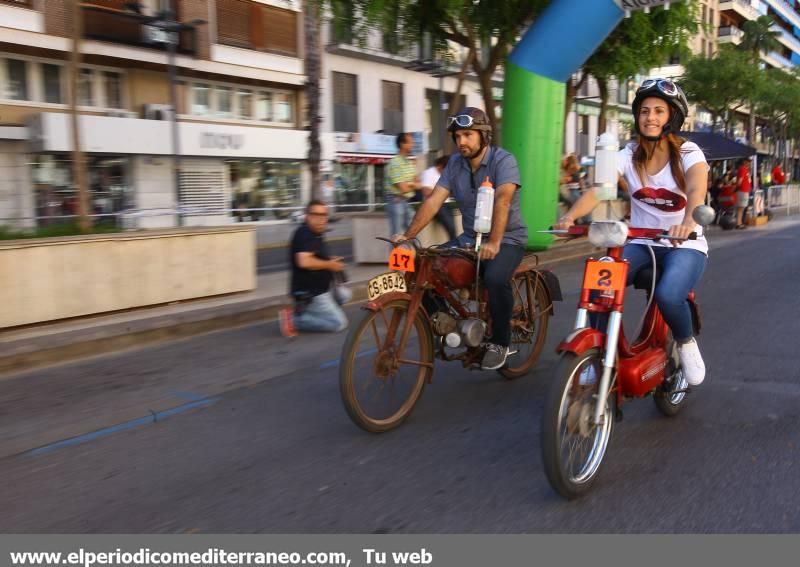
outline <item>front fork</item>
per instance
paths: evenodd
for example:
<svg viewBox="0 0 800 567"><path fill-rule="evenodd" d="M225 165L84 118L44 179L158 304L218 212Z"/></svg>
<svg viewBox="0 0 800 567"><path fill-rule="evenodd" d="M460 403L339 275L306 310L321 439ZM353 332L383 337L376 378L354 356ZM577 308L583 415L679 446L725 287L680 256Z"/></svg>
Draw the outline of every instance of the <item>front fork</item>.
<svg viewBox="0 0 800 567"><path fill-rule="evenodd" d="M606 342L603 363L603 368L597 395L597 401L594 409L593 420L594 425L602 425L611 384L611 380L615 367L619 335L622 323L622 313L618 311L612 311L609 316L606 333ZM581 307L577 312L575 324L576 329L584 328L589 326L587 309Z"/></svg>

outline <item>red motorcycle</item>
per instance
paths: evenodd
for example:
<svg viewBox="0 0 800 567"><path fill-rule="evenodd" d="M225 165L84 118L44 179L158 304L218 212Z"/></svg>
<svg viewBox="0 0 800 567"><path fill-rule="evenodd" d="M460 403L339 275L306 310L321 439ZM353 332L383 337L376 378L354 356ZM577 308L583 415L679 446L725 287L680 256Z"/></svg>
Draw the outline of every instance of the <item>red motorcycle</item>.
<svg viewBox="0 0 800 567"><path fill-rule="evenodd" d="M352 325L342 350L339 379L341 396L347 413L358 426L370 432L384 432L399 426L410 414L420 397L425 385L431 383L435 358L447 361L459 361L467 368L480 368L486 337L491 334L492 323L488 310L488 295L478 276L480 263L475 250L437 246L423 249L414 241L408 241L410 247L402 246L392 249L389 259L389 272L373 278L368 284L368 299L360 319ZM511 323L511 351L507 364L497 371L506 378L513 379L526 375L536 362L544 345L549 319L553 312L553 301L561 300L559 281L551 272L536 268L537 258L531 254L524 257L511 280L514 299Z"/></svg>
<svg viewBox="0 0 800 567"><path fill-rule="evenodd" d="M624 400L652 396L656 406L664 416L674 416L683 408L688 390L678 354L677 346L653 298L657 279L655 257L651 250L652 268L639 270L634 287L647 290L649 302L636 339L630 344L621 325L629 263L622 258L623 246L631 239L672 239L660 229L629 228L624 222L593 222L589 227L574 226L565 231L543 231L555 234L575 237L587 235L596 246L608 248L606 255L598 259L591 258L586 261L582 288L574 330L557 348L561 357L545 403L541 439L545 472L552 487L564 498L573 499L589 491L596 479L607 451L615 420L621 419L621 405ZM694 221L705 226L714 218L713 208L703 206L695 208ZM700 330L699 311L693 290L688 297L696 335ZM608 319L604 329L590 321L590 314L596 314L593 320ZM696 232L688 237L695 240Z"/></svg>

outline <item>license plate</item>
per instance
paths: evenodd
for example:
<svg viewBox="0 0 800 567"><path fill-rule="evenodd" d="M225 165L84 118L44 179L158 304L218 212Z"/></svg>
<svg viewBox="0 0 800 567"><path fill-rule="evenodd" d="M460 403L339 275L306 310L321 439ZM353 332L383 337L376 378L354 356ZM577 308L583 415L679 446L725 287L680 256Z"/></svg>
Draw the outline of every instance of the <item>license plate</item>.
<svg viewBox="0 0 800 567"><path fill-rule="evenodd" d="M396 272L390 272L378 276L368 281L368 299L372 300L386 293L395 292L406 292L406 284L404 275Z"/></svg>

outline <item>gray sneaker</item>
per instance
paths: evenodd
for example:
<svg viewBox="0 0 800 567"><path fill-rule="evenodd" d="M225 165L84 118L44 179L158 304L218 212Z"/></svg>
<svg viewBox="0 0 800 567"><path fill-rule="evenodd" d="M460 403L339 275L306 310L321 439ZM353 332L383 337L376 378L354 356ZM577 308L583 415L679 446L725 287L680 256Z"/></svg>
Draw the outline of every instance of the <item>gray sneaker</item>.
<svg viewBox="0 0 800 567"><path fill-rule="evenodd" d="M506 347L490 343L486 344L486 350L482 361L481 368L484 370L495 370L500 368L505 364L509 349Z"/></svg>

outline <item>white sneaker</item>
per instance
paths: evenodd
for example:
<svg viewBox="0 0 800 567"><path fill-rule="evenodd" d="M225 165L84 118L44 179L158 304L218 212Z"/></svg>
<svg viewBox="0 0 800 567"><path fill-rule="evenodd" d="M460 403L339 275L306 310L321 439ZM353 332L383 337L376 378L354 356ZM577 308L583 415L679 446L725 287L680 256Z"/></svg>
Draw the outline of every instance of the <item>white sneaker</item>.
<svg viewBox="0 0 800 567"><path fill-rule="evenodd" d="M680 360L684 375L689 385L694 386L700 385L704 381L705 373L705 365L696 341L693 337L690 341L678 346Z"/></svg>

